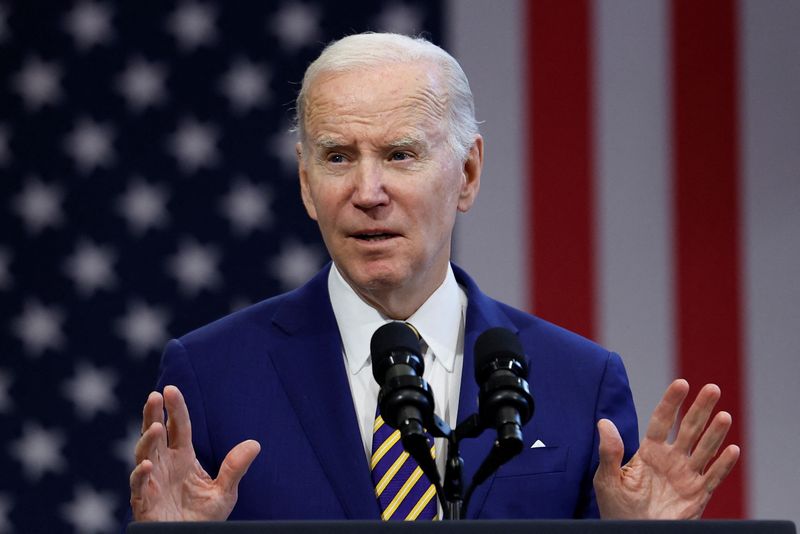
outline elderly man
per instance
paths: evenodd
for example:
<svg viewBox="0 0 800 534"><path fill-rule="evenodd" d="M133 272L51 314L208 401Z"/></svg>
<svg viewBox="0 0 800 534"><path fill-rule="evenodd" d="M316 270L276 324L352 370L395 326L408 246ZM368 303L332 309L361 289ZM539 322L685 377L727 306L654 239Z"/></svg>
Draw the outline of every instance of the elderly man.
<svg viewBox="0 0 800 534"><path fill-rule="evenodd" d="M740 450L731 444L712 462L732 421L728 413L711 414L721 392L715 385L704 386L688 411L672 444L666 441L690 386L683 380L673 382L656 408L640 448L630 391L620 357L576 335L486 297L463 271L450 263L452 233L457 213L469 211L479 191L484 142L478 132L468 81L456 60L430 42L387 33L349 36L329 46L307 70L297 101L297 152L302 200L310 216L316 220L333 262L299 290L269 299L171 342L164 353L158 392L151 393L144 407L143 434L136 448L136 467L130 477L132 511L135 520L356 518L417 519L441 517L429 482L398 447L377 437L384 426L376 415L378 386L371 377L369 339L378 327L393 319L415 325L423 341L427 380L433 387L437 414L452 425L476 411L477 388L471 374L475 337L488 328L501 325L517 333L531 362L530 382L538 413L525 428L526 449L475 491L467 516L486 518L580 517L699 518L713 491L735 464ZM495 439L488 430L480 438L463 442L467 482ZM444 443L435 443L438 469L443 471Z"/></svg>

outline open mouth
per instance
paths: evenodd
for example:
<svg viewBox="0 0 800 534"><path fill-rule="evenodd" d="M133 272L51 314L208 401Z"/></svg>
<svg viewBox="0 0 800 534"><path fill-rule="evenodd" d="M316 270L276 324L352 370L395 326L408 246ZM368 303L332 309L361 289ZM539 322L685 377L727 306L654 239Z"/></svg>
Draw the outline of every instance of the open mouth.
<svg viewBox="0 0 800 534"><path fill-rule="evenodd" d="M397 236L397 234L379 232L373 233L362 233L354 234L353 237L359 240L364 241L370 242L375 241L381 241L390 239Z"/></svg>

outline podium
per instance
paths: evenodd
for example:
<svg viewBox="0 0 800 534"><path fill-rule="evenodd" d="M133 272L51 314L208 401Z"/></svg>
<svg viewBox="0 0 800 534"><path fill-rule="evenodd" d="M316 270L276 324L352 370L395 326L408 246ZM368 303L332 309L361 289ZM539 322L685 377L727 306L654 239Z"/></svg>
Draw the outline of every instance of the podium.
<svg viewBox="0 0 800 534"><path fill-rule="evenodd" d="M465 520L459 521L405 522L359 521L245 521L190 523L130 523L127 534L382 534L546 534L796 534L795 526L791 521L756 520L645 521L556 520Z"/></svg>

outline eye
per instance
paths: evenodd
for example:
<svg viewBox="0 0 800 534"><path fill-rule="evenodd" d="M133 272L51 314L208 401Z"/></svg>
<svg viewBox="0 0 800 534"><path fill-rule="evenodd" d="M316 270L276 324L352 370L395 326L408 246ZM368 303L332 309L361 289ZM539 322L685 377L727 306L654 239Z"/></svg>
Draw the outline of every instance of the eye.
<svg viewBox="0 0 800 534"><path fill-rule="evenodd" d="M410 154L406 152L395 152L390 155L390 160L395 161L403 161L408 160L412 158L411 154Z"/></svg>
<svg viewBox="0 0 800 534"><path fill-rule="evenodd" d="M347 160L346 159L344 155L339 153L332 153L327 156L326 159L327 162L337 164L343 163Z"/></svg>

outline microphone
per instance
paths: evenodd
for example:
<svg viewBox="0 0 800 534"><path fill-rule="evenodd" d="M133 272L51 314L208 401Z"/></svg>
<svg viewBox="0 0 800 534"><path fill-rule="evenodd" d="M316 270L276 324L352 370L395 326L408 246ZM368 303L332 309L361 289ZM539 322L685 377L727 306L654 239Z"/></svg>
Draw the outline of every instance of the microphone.
<svg viewBox="0 0 800 534"><path fill-rule="evenodd" d="M390 322L378 328L371 339L370 346L373 376L381 387L378 399L381 416L390 427L400 430L403 447L417 462L439 492L441 488L437 468L431 455L426 428L433 430L437 426L434 417L434 400L432 391L422 377L424 370L424 361L421 355L419 338L411 326L403 322Z"/></svg>
<svg viewBox="0 0 800 534"><path fill-rule="evenodd" d="M521 451L523 447L522 426L530 420L534 411L534 400L527 385L528 368L520 341L514 333L502 327L496 327L486 331L479 336L475 345L475 369L476 381L480 387L479 398L479 417L484 427L496 427L498 434L496 445L505 457L506 461Z"/></svg>

